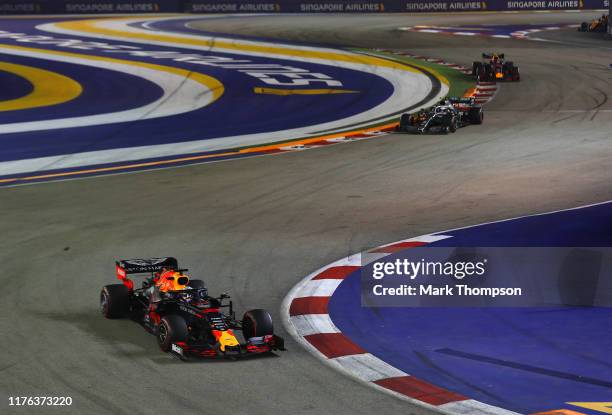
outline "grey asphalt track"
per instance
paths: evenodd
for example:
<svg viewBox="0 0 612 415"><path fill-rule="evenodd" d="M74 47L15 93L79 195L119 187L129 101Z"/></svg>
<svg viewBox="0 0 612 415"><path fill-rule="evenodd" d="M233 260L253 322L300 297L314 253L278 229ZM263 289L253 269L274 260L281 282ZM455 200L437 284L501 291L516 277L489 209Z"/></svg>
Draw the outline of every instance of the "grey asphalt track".
<svg viewBox="0 0 612 415"><path fill-rule="evenodd" d="M97 311L100 286L114 282L113 258L175 255L197 276L206 280L212 293L226 291L233 294L237 310L262 307L272 311L280 335L284 335L278 308L287 291L306 274L345 255L402 238L483 222L612 199L612 122L611 83L612 42L591 41L572 31L549 32L547 36L564 43L481 39L398 32L395 27L423 23L450 24L488 22L576 23L598 13L507 14L318 16L234 17L197 24L203 29L341 45L398 48L468 64L489 49L501 50L522 67L522 83L502 85L499 95L486 109L484 126L465 128L450 136L396 136L287 154L150 172L0 189L0 259L2 266L0 301L0 367L1 413L31 414L219 414L366 414L417 413L407 403L374 391L330 369L287 337L287 352L258 360L184 363L158 351L154 338L130 321L105 321ZM67 408L8 408L8 395L72 396L74 404Z"/></svg>

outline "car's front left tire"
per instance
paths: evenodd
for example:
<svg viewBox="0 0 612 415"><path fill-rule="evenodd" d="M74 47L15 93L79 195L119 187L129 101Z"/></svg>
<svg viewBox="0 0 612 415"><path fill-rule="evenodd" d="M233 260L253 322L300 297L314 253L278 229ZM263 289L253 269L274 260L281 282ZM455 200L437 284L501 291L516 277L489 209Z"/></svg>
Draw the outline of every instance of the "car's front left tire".
<svg viewBox="0 0 612 415"><path fill-rule="evenodd" d="M178 315L167 315L162 318L158 327L157 334L158 345L162 351L167 352L171 350L173 343L181 342L185 342L189 336L187 325L184 319Z"/></svg>

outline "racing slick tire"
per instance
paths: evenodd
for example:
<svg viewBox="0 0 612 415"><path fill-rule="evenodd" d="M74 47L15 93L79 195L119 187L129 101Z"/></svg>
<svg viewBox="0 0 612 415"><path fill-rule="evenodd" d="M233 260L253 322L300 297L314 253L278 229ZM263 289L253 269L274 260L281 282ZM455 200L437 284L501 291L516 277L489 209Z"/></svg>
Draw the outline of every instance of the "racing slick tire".
<svg viewBox="0 0 612 415"><path fill-rule="evenodd" d="M473 76L477 78L478 78L479 73L482 71L483 67L482 62L479 62L475 61L474 63L473 61L472 74Z"/></svg>
<svg viewBox="0 0 612 415"><path fill-rule="evenodd" d="M273 335L273 323L271 315L266 310L260 309L256 309L245 312L242 322L242 330L245 341L253 337L259 337L267 335Z"/></svg>
<svg viewBox="0 0 612 415"><path fill-rule="evenodd" d="M408 126L412 125L412 119L410 114L402 114L400 118L400 122L398 127L398 131L405 131Z"/></svg>
<svg viewBox="0 0 612 415"><path fill-rule="evenodd" d="M504 77L506 80L515 81L519 81L520 79L519 70L518 72L518 67L515 66L513 62L509 61L504 64Z"/></svg>
<svg viewBox="0 0 612 415"><path fill-rule="evenodd" d="M478 125L483 123L484 117L484 113L482 107L478 107L474 108L470 108L468 114L469 123Z"/></svg>
<svg viewBox="0 0 612 415"><path fill-rule="evenodd" d="M206 288L205 284L203 280L195 279L190 281L188 285L188 286L195 289Z"/></svg>
<svg viewBox="0 0 612 415"><path fill-rule="evenodd" d="M481 69L478 73L477 81L482 82L487 82L495 79L493 74L493 70L490 64L484 64Z"/></svg>
<svg viewBox="0 0 612 415"><path fill-rule="evenodd" d="M449 126L449 130L451 133L455 133L457 131L458 127L458 121L456 117L453 117L450 122Z"/></svg>
<svg viewBox="0 0 612 415"><path fill-rule="evenodd" d="M185 342L189 336L187 325L184 319L180 316L172 314L163 317L160 322L157 332L157 338L160 349L165 352L170 352L173 343L181 342Z"/></svg>
<svg viewBox="0 0 612 415"><path fill-rule="evenodd" d="M122 284L111 284L103 287L100 294L100 309L103 315L107 318L112 319L125 317L130 312L130 300L128 287Z"/></svg>

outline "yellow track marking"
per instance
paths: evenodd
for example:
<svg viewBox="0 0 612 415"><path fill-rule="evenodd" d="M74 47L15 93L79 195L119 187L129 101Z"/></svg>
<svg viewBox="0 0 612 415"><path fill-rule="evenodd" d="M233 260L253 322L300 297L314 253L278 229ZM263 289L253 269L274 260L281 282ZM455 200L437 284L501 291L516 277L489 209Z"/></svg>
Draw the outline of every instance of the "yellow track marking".
<svg viewBox="0 0 612 415"><path fill-rule="evenodd" d="M417 72L416 70L399 63L371 56L346 54L324 51L293 49L286 47L250 44L244 44L237 41L221 41L217 39L193 39L180 37L167 34L129 32L96 26L97 24L106 21L132 20L133 16L129 18L122 17L120 18L98 19L71 21L55 23L56 27L67 30L98 34L108 36L142 40L170 42L179 45L196 46L210 48L220 48L232 50L239 52L244 51L297 57L373 65L407 71Z"/></svg>
<svg viewBox="0 0 612 415"><path fill-rule="evenodd" d="M205 86L210 89L213 95L211 103L217 100L224 92L224 86L216 79L210 76L199 73L178 68L136 61L125 60L114 58L67 52L19 46L0 44L0 50L5 49L39 53L73 58L86 59L92 61L101 61L125 65L137 66L163 72L170 73L188 78ZM55 85L50 85L55 88Z"/></svg>
<svg viewBox="0 0 612 415"><path fill-rule="evenodd" d="M279 89L275 88L255 87L253 92L257 94L286 95L314 95L333 94L337 94L358 93L359 91L352 90L334 89Z"/></svg>
<svg viewBox="0 0 612 415"><path fill-rule="evenodd" d="M352 135L396 127L395 126L399 123L395 122L381 126L354 131L298 140L291 140L286 142L256 147L252 147L236 151L227 150L227 152L177 158L168 160L138 163L103 168L91 169L86 169L75 171L38 175L16 178L0 179L0 183L11 183L23 181L23 182L35 180L76 176L85 174L106 173L123 170L136 169L147 167L170 165L177 163L183 162L203 160L220 157L273 150L277 150L281 147L303 145L327 139L343 137L349 137Z"/></svg>
<svg viewBox="0 0 612 415"><path fill-rule="evenodd" d="M612 402L567 402L568 404L585 408L607 414L612 414Z"/></svg>
<svg viewBox="0 0 612 415"><path fill-rule="evenodd" d="M110 36L169 42L180 44L210 47L214 46L232 50L274 54L298 57L329 60L372 65L419 73L421 72L405 64L369 55L358 54L350 55L321 51L297 50L273 46L253 45L245 45L238 42L228 42L188 39L167 35L125 32L117 30L96 27L95 23L105 20L115 20L134 19L130 18L124 18L102 19L56 23L56 26L64 29L94 33ZM308 138L289 140L279 143L257 146L220 153L184 157L160 161L128 164L110 167L31 176L18 178L0 179L0 183L4 183L76 176L84 174L104 173L148 167L170 165L182 162L203 160L220 157L277 150L282 147L304 145L328 139L346 137L371 132L391 129L397 126L399 122L391 122L386 124L368 128L360 128L355 130ZM176 68L162 67L158 65L84 55L92 59L99 59L156 68L161 68L176 71L187 72ZM447 86L450 82L436 71L424 66L414 65L432 74ZM82 56L65 52L52 52L59 54ZM223 86L219 83L220 91L216 99L223 93ZM45 49L36 51L48 52ZM214 93L218 89L211 88ZM18 49L22 47L10 46Z"/></svg>
<svg viewBox="0 0 612 415"><path fill-rule="evenodd" d="M72 100L78 97L82 92L82 88L79 83L65 76L49 71L28 66L15 64L4 62L0 62L0 71L3 71L15 74L25 79L33 86L33 90L28 94L22 97L4 101L0 101L0 112L20 110L61 104Z"/></svg>

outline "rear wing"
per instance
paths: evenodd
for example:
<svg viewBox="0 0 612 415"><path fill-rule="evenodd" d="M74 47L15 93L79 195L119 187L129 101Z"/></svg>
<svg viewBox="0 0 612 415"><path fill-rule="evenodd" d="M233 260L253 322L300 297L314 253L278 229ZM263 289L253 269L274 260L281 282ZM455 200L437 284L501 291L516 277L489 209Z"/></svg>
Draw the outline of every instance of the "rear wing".
<svg viewBox="0 0 612 415"><path fill-rule="evenodd" d="M492 53L482 53L482 58L486 59L490 59L492 58L494 54ZM503 53L499 54L496 55L501 59L504 59L505 57Z"/></svg>
<svg viewBox="0 0 612 415"><path fill-rule="evenodd" d="M150 273L160 272L163 269L169 269L178 270L178 261L172 257L165 257L161 258L139 259L128 259L116 261L116 272L117 278L123 282L131 292L133 289L133 283L127 276L131 274Z"/></svg>
<svg viewBox="0 0 612 415"><path fill-rule="evenodd" d="M450 97L449 100L452 104L461 104L472 105L476 102L474 97Z"/></svg>
<svg viewBox="0 0 612 415"><path fill-rule="evenodd" d="M159 272L164 268L178 270L178 261L172 257L165 257L163 258L137 259L128 259L116 261L116 265L118 269L121 268L125 274L148 273Z"/></svg>

